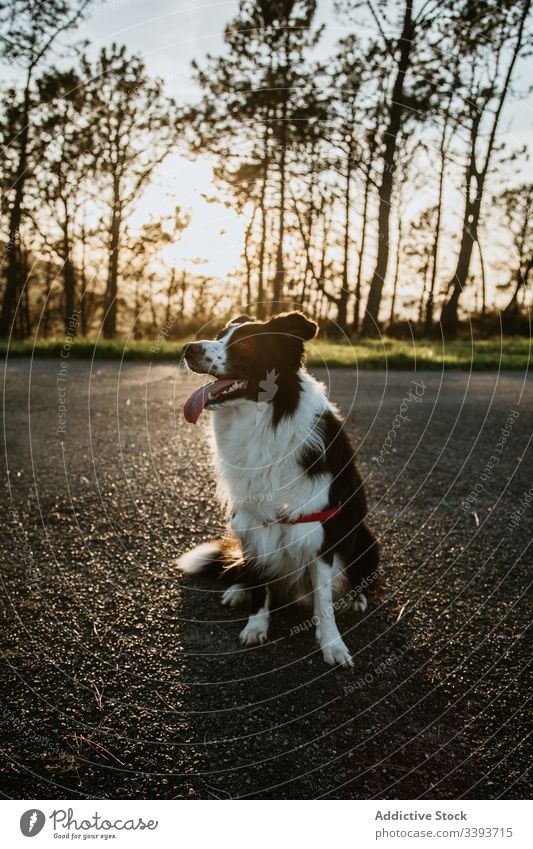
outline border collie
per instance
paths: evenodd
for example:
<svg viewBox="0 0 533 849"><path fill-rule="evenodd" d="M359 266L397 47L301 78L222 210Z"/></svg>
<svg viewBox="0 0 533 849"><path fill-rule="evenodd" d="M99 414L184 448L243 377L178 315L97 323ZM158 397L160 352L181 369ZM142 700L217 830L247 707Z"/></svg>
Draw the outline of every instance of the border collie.
<svg viewBox="0 0 533 849"><path fill-rule="evenodd" d="M276 316L265 322L241 316L232 320L215 340L193 342L185 346L184 359L192 371L213 376L216 380L194 391L183 407L187 422L196 423L203 410L213 411L214 436L221 497L228 509L232 538L202 545L179 558L178 565L186 573L216 571L228 585L221 602L231 606L248 602L251 612L239 639L244 646L263 643L267 638L271 608L280 601L312 601L316 637L326 663L353 666L351 656L339 632L334 615L338 602L364 613L368 603L362 591L377 579L378 544L365 522L367 510L362 482L354 463L354 453L337 410L327 399L324 388L303 367L304 343L314 337L319 327L298 311Z"/></svg>

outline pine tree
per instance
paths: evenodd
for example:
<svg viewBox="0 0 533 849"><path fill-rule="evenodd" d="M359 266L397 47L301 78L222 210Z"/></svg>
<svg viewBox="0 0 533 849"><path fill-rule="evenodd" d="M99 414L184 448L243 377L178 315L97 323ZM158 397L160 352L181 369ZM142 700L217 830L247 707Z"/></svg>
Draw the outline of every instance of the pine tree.
<svg viewBox="0 0 533 849"><path fill-rule="evenodd" d="M129 56L124 46L113 45L102 49L94 66L85 59L82 65L82 77L85 82L86 105L93 135L92 152L95 178L101 187L101 195L107 207L108 231L107 246L108 262L103 324L104 337L111 338L117 334L117 303L122 229L129 209L136 202L152 176L157 166L162 163L175 145L179 136L178 114L174 102L164 95L162 80L148 77L143 60L135 55Z"/></svg>
<svg viewBox="0 0 533 849"><path fill-rule="evenodd" d="M35 179L37 208L35 217L46 219L47 243L57 256L61 264L64 287L64 328L74 333L73 313L76 302L76 273L74 261L74 243L82 205L82 189L89 163L92 140L92 130L86 113L84 88L78 75L74 70L66 71L50 70L38 80L39 107L35 120L35 129L38 136L35 152ZM43 236L43 226L39 230Z"/></svg>
<svg viewBox="0 0 533 849"><path fill-rule="evenodd" d="M21 102L20 133L15 139L17 150L16 172L11 194L8 231L8 254L6 283L0 316L0 336L6 336L9 331L20 285L18 263L20 231L23 214L23 203L28 171L28 162L33 132L32 121L36 100L34 88L35 75L51 53L61 35L76 28L86 14L91 0L9 0L0 4L0 54L3 59L14 63L22 69L24 77Z"/></svg>
<svg viewBox="0 0 533 849"><path fill-rule="evenodd" d="M509 0L496 6L488 2L472 3L466 0L457 18L454 33L456 48L466 58L463 73L466 91L464 101L465 126L468 130L468 152L466 157L464 190L465 200L459 252L455 270L449 284L450 296L441 309L440 322L443 335L447 338L455 338L458 327L458 309L460 297L468 280L473 249L476 242L484 192L495 148L502 110L508 94L517 60L526 43L525 25L531 8L531 0Z"/></svg>
<svg viewBox="0 0 533 849"><path fill-rule="evenodd" d="M214 173L234 190L237 207L242 208L242 192L247 192L252 205L259 210L261 231L258 264L258 314L265 312L264 300L269 300L273 310L278 309L284 295L285 269L285 248L290 176L309 125L317 119L317 94L306 58L320 37L320 30L312 30L316 0L265 0L261 2L241 0L238 16L226 27L224 38L226 47L223 55L217 58L208 57L207 65L201 69L195 64L196 77L205 93L202 102L188 112L192 149L196 153L208 152L218 158L221 164ZM270 209L277 222L275 241L275 270L269 294L264 283L264 266L268 243L272 237L268 227Z"/></svg>

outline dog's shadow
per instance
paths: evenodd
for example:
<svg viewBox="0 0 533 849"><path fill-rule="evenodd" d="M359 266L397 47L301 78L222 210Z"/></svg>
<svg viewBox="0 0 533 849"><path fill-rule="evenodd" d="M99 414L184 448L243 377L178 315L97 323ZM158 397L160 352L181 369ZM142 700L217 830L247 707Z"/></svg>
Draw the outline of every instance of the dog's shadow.
<svg viewBox="0 0 533 849"><path fill-rule="evenodd" d="M428 650L418 645L408 624L398 620L397 602L387 601L386 589L373 598L365 614L342 610L337 616L337 624L355 662L352 669L326 666L315 640L312 612L296 604L273 606L267 643L244 649L238 637L248 618L247 606L231 608L222 606L222 585L201 576L180 577L180 643L183 654L183 671L197 710L189 719L194 738L206 740L205 762L209 769L223 766L219 778L211 780L210 790L198 785L198 794L208 797L219 788L236 797L252 791L268 798L313 796L332 792L338 778L345 790L338 795L367 797L390 785L399 799L423 792L420 764L427 763L427 735L435 735L434 719L440 716L439 737L447 733L448 720L443 713L443 693L437 693L426 673ZM434 761L423 771L428 787L436 774ZM439 769L449 764L450 751L439 759ZM382 764L377 774L367 767ZM338 759L335 767L320 768Z"/></svg>

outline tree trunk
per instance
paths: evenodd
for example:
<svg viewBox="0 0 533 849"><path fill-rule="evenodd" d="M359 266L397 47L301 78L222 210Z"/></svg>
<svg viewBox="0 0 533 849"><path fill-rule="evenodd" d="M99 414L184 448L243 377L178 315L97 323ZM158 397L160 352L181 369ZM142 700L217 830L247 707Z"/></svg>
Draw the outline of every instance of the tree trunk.
<svg viewBox="0 0 533 849"><path fill-rule="evenodd" d="M301 309L305 311L308 298L308 287L310 275L310 269L306 266L302 275L302 280L299 293L298 300Z"/></svg>
<svg viewBox="0 0 533 849"><path fill-rule="evenodd" d="M424 305L426 302L426 292L428 288L429 272L431 260L431 256L428 256L426 263L423 270L423 288L420 299L419 303L418 316L418 324L421 328L423 319L424 311Z"/></svg>
<svg viewBox="0 0 533 849"><path fill-rule="evenodd" d="M362 280L362 273L366 240L368 210L368 206L370 191L370 163L366 174L362 218L362 225L360 246L356 281L355 288L354 311L352 330L355 334L359 331Z"/></svg>
<svg viewBox="0 0 533 849"><path fill-rule="evenodd" d="M261 232L258 263L258 278L257 301L257 307L256 311L258 319L263 320L266 315L265 292L264 285L265 273L264 269L265 263L267 232L267 213L265 201L265 195L266 179L263 184L260 203L261 219Z"/></svg>
<svg viewBox="0 0 533 849"><path fill-rule="evenodd" d="M442 208L443 192L446 163L446 134L448 123L448 117L444 123L440 146L441 166L439 176L437 207L434 236L431 256L432 270L428 296L426 306L424 326L424 334L428 336L432 333L435 290L438 263L438 255L440 239L442 216Z"/></svg>
<svg viewBox="0 0 533 849"><path fill-rule="evenodd" d="M310 304L311 300L308 294L309 284L312 280L314 276L314 271L311 259L310 248L311 236L313 228L315 209L314 205L315 169L316 162L313 156L309 166L309 184L307 208L307 213L305 223L301 216L296 202L294 202L295 210L304 249L305 259L299 296L299 302L302 309L304 309L306 303L309 299L309 308L311 312Z"/></svg>
<svg viewBox="0 0 533 849"><path fill-rule="evenodd" d="M65 314L64 321L65 331L71 335L75 334L76 325L72 319L75 319L74 312L75 288L75 274L70 255L68 255L64 263L63 273L65 292Z"/></svg>
<svg viewBox="0 0 533 849"><path fill-rule="evenodd" d="M348 301L350 293L349 288L349 276L348 271L350 251L351 200L352 160L351 148L348 157L344 198L345 209L344 220L343 261L342 287L337 304L337 322L339 329L343 335L348 333L347 319Z"/></svg>
<svg viewBox="0 0 533 849"><path fill-rule="evenodd" d="M154 277L152 273L149 277L149 285L148 289L149 295L149 303L152 321L151 331L153 332L157 329L158 325L156 310L155 308L153 287Z"/></svg>
<svg viewBox="0 0 533 849"><path fill-rule="evenodd" d="M476 195L473 201L466 200L461 244L455 272L450 284L453 288L449 299L443 306L441 311L440 322L444 339L453 339L457 336L458 322L458 307L460 296L467 281L473 248L475 242L480 212L483 187L483 181L480 175L476 175Z"/></svg>
<svg viewBox="0 0 533 849"><path fill-rule="evenodd" d="M245 232L244 245L244 255L246 270L246 277L244 294L246 303L243 303L242 306L245 311L249 311L252 300L251 284L252 266L251 260L249 254L250 241L256 214L256 210L255 208Z"/></svg>
<svg viewBox="0 0 533 849"><path fill-rule="evenodd" d="M108 274L105 303L105 313L103 321L103 334L105 338L114 338L116 334L117 312L117 302L119 259L119 246L121 223L121 210L117 199L118 191L116 187L110 232L110 240Z"/></svg>
<svg viewBox="0 0 533 849"><path fill-rule="evenodd" d="M165 315L165 324L168 326L171 320L171 312L172 300L174 296L175 290L176 272L173 266L167 289L167 297Z"/></svg>
<svg viewBox="0 0 533 849"><path fill-rule="evenodd" d="M405 107L404 96L405 77L410 65L413 35L412 0L406 0L402 31L398 44L400 52L397 72L392 91L388 125L385 135L385 147L383 159L383 167L379 195L378 230L378 246L376 262L371 282L362 329L363 335L372 336L378 335L378 322L382 293L388 266L390 248L389 243L389 233L391 202L394 177L397 142Z"/></svg>
<svg viewBox="0 0 533 849"><path fill-rule="evenodd" d="M391 303L391 307L389 321L389 327L392 327L394 323L394 316L396 304L397 292L397 287L399 275L400 257L401 253L403 230L403 224L401 214L398 220L398 239L396 257L394 278L393 285L393 291Z"/></svg>
<svg viewBox="0 0 533 849"><path fill-rule="evenodd" d="M470 149L465 182L465 203L462 228L461 242L455 272L448 286L451 293L447 302L443 304L440 317L441 330L445 339L453 339L457 336L458 322L458 305L460 296L468 277L473 247L477 237L477 229L480 212L485 170L479 173L476 166L476 151L480 126L483 111L478 110L473 120L470 135ZM475 194L472 198L473 185Z"/></svg>
<svg viewBox="0 0 533 849"><path fill-rule="evenodd" d="M509 64L493 118L483 168L479 172L475 166L476 144L482 112L480 110L473 124L473 131L469 166L467 170L467 196L460 252L455 272L450 284L453 288L448 301L443 305L440 318L444 338L451 339L456 338L458 326L458 306L460 297L468 277L473 245L476 237L484 185L494 147L498 125L516 61L521 49L525 24L531 4L530 0L525 1L523 7L512 57ZM476 178L476 195L473 201L469 201L471 174Z"/></svg>
<svg viewBox="0 0 533 849"><path fill-rule="evenodd" d="M285 227L285 208L286 186L286 137L287 129L286 125L287 113L287 106L285 101L284 103L281 120L281 152L279 165L280 177L280 188L278 228L278 241L276 257L276 269L274 277L272 304L272 311L275 312L280 308L280 302L282 301L284 284L284 249Z"/></svg>
<svg viewBox="0 0 533 849"><path fill-rule="evenodd" d="M477 246L479 255L481 274L481 295L482 293L481 302L481 314L482 322L485 318L486 314L486 271L484 257L482 248L478 236L477 241Z"/></svg>
<svg viewBox="0 0 533 849"><path fill-rule="evenodd" d="M83 337L87 335L89 319L89 312L88 305L89 295L87 289L86 258L86 236L85 219L82 224L81 235L81 256L80 279L81 288L80 301L80 329Z"/></svg>
<svg viewBox="0 0 533 849"><path fill-rule="evenodd" d="M9 333L13 311L16 302L19 272L18 263L18 251L20 227L22 216L22 206L27 170L29 130L29 117L31 102L30 88L32 76L30 69L27 75L24 95L22 115L22 125L19 137L19 156L15 184L15 196L10 213L8 243L7 249L8 257L6 284L0 317L0 337L6 337Z"/></svg>
<svg viewBox="0 0 533 849"><path fill-rule="evenodd" d="M515 277L515 286L512 297L502 312L506 313L511 313L517 311L518 305L518 296L521 289L527 287L529 276L533 267L533 258L530 258L528 261L524 270L520 266L517 270Z"/></svg>
<svg viewBox="0 0 533 849"><path fill-rule="evenodd" d="M23 278L24 282L22 304L23 318L22 322L23 328L23 336L28 337L32 336L32 328L30 304L30 287L31 275L28 263L28 251L24 249L21 255L21 265Z"/></svg>
<svg viewBox="0 0 533 849"><path fill-rule="evenodd" d="M269 150L268 146L270 121L268 112L267 117L267 125L265 126L263 140L263 173L259 201L259 207L261 215L261 231L258 264L258 277L257 300L256 315L262 321L266 315L265 290L264 282L265 278L265 270L264 272L267 237L267 224L266 193L268 181L269 163Z"/></svg>
<svg viewBox="0 0 533 849"><path fill-rule="evenodd" d="M50 299L53 282L52 269L52 263L49 258L46 265L45 280L45 287L44 304L42 312L42 320L43 334L44 338L48 338L50 318Z"/></svg>
<svg viewBox="0 0 533 849"><path fill-rule="evenodd" d="M330 302L328 298L325 296L321 304L321 309L319 319L320 322L324 322L328 317Z"/></svg>
<svg viewBox="0 0 533 849"><path fill-rule="evenodd" d="M18 255L17 262L19 281L22 285L17 287L17 308L14 316L12 325L14 334L20 338L24 338L25 334L24 314L23 305L23 295L25 284L25 278L22 246L19 239L19 242L17 252Z"/></svg>
<svg viewBox="0 0 533 849"><path fill-rule="evenodd" d="M182 274L180 287L179 294L179 310L182 321L185 313L186 295L188 282L187 279L187 274L185 269L183 269Z"/></svg>
<svg viewBox="0 0 533 849"><path fill-rule="evenodd" d="M530 272L533 265L533 256L527 256L528 244L528 232L530 225L530 221L531 203L533 199L533 186L531 186L528 195L521 228L515 245L518 256L518 265L515 273L510 280L510 286L515 280L515 286L512 297L503 311L504 313L515 312L518 308L518 297L522 288L526 289Z"/></svg>
<svg viewBox="0 0 533 849"><path fill-rule="evenodd" d="M135 283L134 306L134 319L133 336L136 340L142 337L142 328L140 322L141 305L140 290L140 277L136 275Z"/></svg>
<svg viewBox="0 0 533 849"><path fill-rule="evenodd" d="M63 275L65 298L65 309L64 322L65 332L71 335L75 335L74 312L75 290L75 273L71 258L70 241L70 223L67 215L63 222Z"/></svg>

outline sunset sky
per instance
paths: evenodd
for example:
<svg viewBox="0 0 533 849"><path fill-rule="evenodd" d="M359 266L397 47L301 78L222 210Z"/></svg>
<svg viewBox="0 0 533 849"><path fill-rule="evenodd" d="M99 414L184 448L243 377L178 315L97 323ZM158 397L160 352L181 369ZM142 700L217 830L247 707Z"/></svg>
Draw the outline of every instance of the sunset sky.
<svg viewBox="0 0 533 849"><path fill-rule="evenodd" d="M80 30L80 34L90 40L93 53L114 41L126 43L131 50L142 54L150 72L165 79L168 93L179 103L189 102L198 97L199 91L191 76L192 59L201 60L208 52L217 55L223 50L223 30L238 11L238 0L226 0L210 3L196 3L191 0L156 0L148 4L143 0L111 0L95 7L92 16ZM180 242L166 251L165 258L181 266L184 260L206 259L205 263L194 263L196 270L224 277L238 265L242 251L244 223L233 211L220 204L207 204L201 194L213 195L215 191L212 183L210 162L206 160L193 162L178 154L169 157L160 170L153 186L149 187L131 219L132 224L140 224L150 215L158 216L172 211L177 202L191 211L191 222ZM323 36L322 50L331 48L344 29L338 25ZM322 4L317 21L326 22L328 2Z"/></svg>
<svg viewBox="0 0 533 849"><path fill-rule="evenodd" d="M76 38L86 38L91 42L89 53L94 56L101 47L115 42L126 44L130 51L142 54L150 73L160 76L165 80L168 92L180 105L198 97L199 92L191 77L191 61L195 59L201 62L208 52L217 55L223 50L223 29L238 11L238 0L219 0L209 3L179 0L108 0L94 5L90 17L76 34ZM212 196L215 192L211 177L211 165L207 159L192 162L179 153L170 156L159 170L153 184L146 191L130 220L131 226L138 227L151 216L158 217L171 213L176 204L191 212L191 222L181 241L167 250L165 259L180 266L202 258L205 262L193 264L198 271L223 277L230 273L239 263L243 241L244 221L222 204L207 204L201 194ZM513 148L532 140L533 98L508 100L500 126L500 139ZM342 24L334 14L332 0L319 0L317 24L327 23L327 28L317 49L317 56L324 57L331 55L336 41L354 28ZM516 78L515 91L526 90L526 78L531 79L531 59L523 60ZM461 199L449 194L449 215L460 212ZM363 20L358 33L364 35L365 24ZM434 196L428 192L428 203L434 203ZM515 174L516 179L524 178L524 174ZM448 185L448 192L453 193L453 188Z"/></svg>
<svg viewBox="0 0 533 849"><path fill-rule="evenodd" d="M81 29L80 34L92 41L92 52L114 41L127 43L129 49L142 54L150 72L164 78L169 93L180 103L198 97L198 90L191 78L191 60L202 60L208 52L217 55L223 50L223 29L238 11L238 0L220 0L204 3L191 0L110 0L95 7L91 17ZM221 204L207 204L202 198L203 192L212 195L211 167L208 160L192 162L178 154L170 156L157 176L156 184L149 188L132 219L132 224L140 224L150 215L158 216L171 211L177 203L191 211L191 223L180 243L167 250L166 259L181 265L184 261L202 258L207 262L195 266L206 273L226 276L238 264L242 249L243 221ZM533 97L526 100L516 100L508 103L501 124L501 138L513 148L532 140ZM317 24L326 23L327 27L317 50L317 55L326 56L331 54L337 40L350 31L333 13L333 0L319 0ZM514 88L526 89L525 76L531 77L531 60L523 63ZM450 197L450 208L457 208L457 200ZM364 35L363 21L358 33Z"/></svg>

